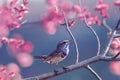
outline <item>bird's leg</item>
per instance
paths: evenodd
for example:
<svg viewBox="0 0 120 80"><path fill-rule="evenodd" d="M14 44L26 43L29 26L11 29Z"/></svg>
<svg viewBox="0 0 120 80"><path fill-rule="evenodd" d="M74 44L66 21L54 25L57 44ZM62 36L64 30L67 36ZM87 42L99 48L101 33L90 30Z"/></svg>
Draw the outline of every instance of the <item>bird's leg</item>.
<svg viewBox="0 0 120 80"><path fill-rule="evenodd" d="M61 68L66 71L68 68L58 64L55 65Z"/></svg>
<svg viewBox="0 0 120 80"><path fill-rule="evenodd" d="M57 71L55 67L54 66L54 70L53 68L55 74L57 74L58 70ZM58 65L56 64L51 64L55 66Z"/></svg>

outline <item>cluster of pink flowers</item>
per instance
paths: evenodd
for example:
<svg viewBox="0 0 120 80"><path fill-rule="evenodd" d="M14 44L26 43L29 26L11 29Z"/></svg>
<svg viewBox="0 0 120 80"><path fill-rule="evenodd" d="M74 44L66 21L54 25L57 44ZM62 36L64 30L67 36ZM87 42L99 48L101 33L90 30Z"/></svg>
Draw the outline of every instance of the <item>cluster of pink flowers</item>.
<svg viewBox="0 0 120 80"><path fill-rule="evenodd" d="M112 72L113 73L119 76L120 76L120 62L111 62L109 68L110 66L110 69Z"/></svg>
<svg viewBox="0 0 120 80"><path fill-rule="evenodd" d="M120 37L117 37L119 38L115 38L112 42L111 45L111 49L109 50L110 54L115 55L119 52L120 52ZM120 62L111 62L110 64L110 68L113 73L120 76ZM119 55L118 57L120 57Z"/></svg>
<svg viewBox="0 0 120 80"><path fill-rule="evenodd" d="M10 50L7 52L10 52L10 55L16 58L16 59L22 67L29 67L31 64L32 66L33 58L30 53L31 53L33 49L33 45L29 42L25 41L21 38L16 37L12 38L7 38L9 34L10 30L17 29L15 28L20 28L20 27L22 23L19 21L23 20L25 13L28 13L29 9L27 7L28 1L26 0L21 0L23 1L17 0L11 0L11 1L7 3L8 2L3 3L0 7L0 45L6 45L8 50ZM22 79L20 74L20 70L18 66L16 66L18 65L14 63L10 63L6 66L0 65L0 80L20 80Z"/></svg>
<svg viewBox="0 0 120 80"><path fill-rule="evenodd" d="M67 3L63 1L62 0L61 4L58 5L58 4L60 0L46 0L48 4L47 12L46 13L48 14L43 15L41 18L43 25L47 33L48 32L50 34L54 34L56 31L56 26L60 24L63 24L64 22L64 18L62 10L63 11L66 13L69 13L71 10L68 4L69 3Z"/></svg>
<svg viewBox="0 0 120 80"><path fill-rule="evenodd" d="M0 80L22 80L22 78L20 74L20 70L18 66L16 66L18 65L14 63L10 63L6 66L2 65L0 65Z"/></svg>
<svg viewBox="0 0 120 80"><path fill-rule="evenodd" d="M108 51L113 55L114 55L118 53L119 51L120 53L120 37L116 38L112 41L111 46L112 48Z"/></svg>
<svg viewBox="0 0 120 80"><path fill-rule="evenodd" d="M95 10L100 12L101 16L107 18L109 17L109 13L108 15L107 10L109 9L109 5L104 3L104 0L99 0L97 6L96 4Z"/></svg>
<svg viewBox="0 0 120 80"><path fill-rule="evenodd" d="M24 18L24 13L27 13L28 11L28 9L26 5L28 4L27 0L23 0L23 3L19 4L17 3L20 1L16 0L11 0L11 2L9 4L5 3L0 6L0 31L1 29L0 35L0 39L4 36L8 36L9 32L9 30L12 30L16 28L19 28L21 24L18 22Z"/></svg>
<svg viewBox="0 0 120 80"><path fill-rule="evenodd" d="M79 19L80 20L84 20L85 17L87 21L88 26L89 25L96 24L98 25L101 25L101 21L99 19L97 15L93 15L89 12L87 7L83 8L82 8L78 5L74 5L73 8L74 12L76 12L77 16Z"/></svg>
<svg viewBox="0 0 120 80"><path fill-rule="evenodd" d="M25 41L19 36L16 36L13 38L8 39L7 37L3 37L1 40L1 44L2 43L6 45L8 50L9 50L11 56L15 57L16 59L22 67L27 67L31 66L33 62L33 58L31 54L32 50L33 50L33 46L31 42Z"/></svg>
<svg viewBox="0 0 120 80"><path fill-rule="evenodd" d="M120 0L116 0L114 4L119 7L120 7Z"/></svg>
<svg viewBox="0 0 120 80"><path fill-rule="evenodd" d="M74 19L76 17L80 19L78 20L84 20L84 17L86 17L88 25L97 24L97 25L101 25L101 21L99 19L97 15L92 15L90 12L89 13L87 8L82 8L78 5L73 5L73 6L71 5L67 2L63 0L59 1L61 0L46 0L48 4L47 12L46 13L48 14L43 15L41 18L42 23L47 33L52 34L54 34L56 31L56 26L60 24L64 24L64 15L69 19ZM69 22L68 21L69 26L73 26L76 22L77 21L73 20ZM64 10L64 14L63 16L63 12Z"/></svg>

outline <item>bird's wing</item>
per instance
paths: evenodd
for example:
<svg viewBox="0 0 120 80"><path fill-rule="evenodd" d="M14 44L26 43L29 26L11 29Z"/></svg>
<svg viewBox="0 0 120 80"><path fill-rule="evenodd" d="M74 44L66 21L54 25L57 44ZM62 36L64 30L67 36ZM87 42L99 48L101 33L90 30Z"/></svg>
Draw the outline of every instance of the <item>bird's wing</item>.
<svg viewBox="0 0 120 80"><path fill-rule="evenodd" d="M46 57L46 61L47 61L51 59L60 55L61 53L62 55L62 51L58 50L56 50L51 53Z"/></svg>

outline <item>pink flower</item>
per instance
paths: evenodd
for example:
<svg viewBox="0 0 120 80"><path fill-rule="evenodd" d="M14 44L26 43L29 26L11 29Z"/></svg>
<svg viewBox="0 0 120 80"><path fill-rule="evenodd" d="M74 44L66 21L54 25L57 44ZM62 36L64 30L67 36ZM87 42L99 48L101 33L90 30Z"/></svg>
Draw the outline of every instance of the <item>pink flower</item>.
<svg viewBox="0 0 120 80"><path fill-rule="evenodd" d="M12 0L10 3L11 8L12 7L16 4L18 0Z"/></svg>
<svg viewBox="0 0 120 80"><path fill-rule="evenodd" d="M10 8L9 6L5 4L1 6L0 7L0 19L1 17L0 24L1 22L4 26L5 24L5 27L7 27L11 30L15 29L16 28L20 28L20 25L19 20L22 20L24 16L24 13L27 13L29 9L28 9L26 5L27 3L26 4L27 0L23 0L23 3L19 5L18 3L17 5L18 0L11 0L10 4Z"/></svg>
<svg viewBox="0 0 120 80"><path fill-rule="evenodd" d="M22 67L28 67L32 65L33 61L33 57L30 55L26 53L19 53L16 58L19 63Z"/></svg>
<svg viewBox="0 0 120 80"><path fill-rule="evenodd" d="M71 27L77 22L75 20L71 20L73 21L68 22L68 26Z"/></svg>
<svg viewBox="0 0 120 80"><path fill-rule="evenodd" d="M78 14L79 12L80 14L82 10L80 6L78 5L73 5L73 7L72 7L74 11Z"/></svg>
<svg viewBox="0 0 120 80"><path fill-rule="evenodd" d="M56 32L56 26L55 28L56 24L54 22L50 21L45 23L44 22L44 27L47 33L51 34L55 34Z"/></svg>
<svg viewBox="0 0 120 80"><path fill-rule="evenodd" d="M120 37L116 38L112 41L111 46L112 48L109 50L110 54L114 55L118 53L119 51L120 53L120 38L118 38Z"/></svg>
<svg viewBox="0 0 120 80"><path fill-rule="evenodd" d="M19 63L22 67L28 67L31 66L33 62L33 58L30 53L33 51L33 46L31 42L25 41L22 38L20 35L15 35L13 38L7 38L7 37L4 37L1 39L1 43L6 44L7 45L7 48L9 50L11 56L12 55L15 58L16 58L17 61L19 62ZM14 75L16 73L15 71L20 71L17 69L17 66L15 71L13 70L12 71L14 71L14 73L11 72L10 73L9 75ZM9 66L12 66L12 65L9 65ZM2 69L1 70L2 70ZM11 70L11 69L10 70Z"/></svg>
<svg viewBox="0 0 120 80"><path fill-rule="evenodd" d="M13 80L15 78L17 80L18 80L18 79L18 78L17 78L15 77L19 74L20 76L20 70L18 66L19 65L17 65L14 63L10 63L6 66L2 65L0 65L0 80ZM22 80L22 78L20 78L19 79L20 80Z"/></svg>
<svg viewBox="0 0 120 80"><path fill-rule="evenodd" d="M22 52L30 54L33 50L33 44L31 42L25 41L24 41L20 35L16 35L12 38L3 37L1 40L2 45L3 44L6 44L7 46L8 51L9 49L10 55L12 55L14 57L15 57L20 53Z"/></svg>
<svg viewBox="0 0 120 80"><path fill-rule="evenodd" d="M115 74L119 76L120 76L120 62L111 62L110 65L110 70Z"/></svg>
<svg viewBox="0 0 120 80"><path fill-rule="evenodd" d="M116 0L114 4L116 6L120 6L120 0Z"/></svg>
<svg viewBox="0 0 120 80"><path fill-rule="evenodd" d="M54 6L58 5L58 1L60 0L46 0L47 2L50 6Z"/></svg>
<svg viewBox="0 0 120 80"><path fill-rule="evenodd" d="M74 16L72 12L73 12L73 10L71 6L65 1L61 1L58 6L58 0L47 0L47 1L49 5L49 7L47 9L47 14L46 14L41 17L41 21L43 26L47 33L51 34L55 34L56 32L56 26L60 25L58 24L63 24L64 23L64 19L63 12L64 11L66 17L69 18Z"/></svg>
<svg viewBox="0 0 120 80"><path fill-rule="evenodd" d="M32 43L27 41L26 42L25 41L23 45L22 43L21 50L23 52L25 52L30 54L33 50L33 48L34 48Z"/></svg>
<svg viewBox="0 0 120 80"><path fill-rule="evenodd" d="M109 17L109 13L108 15L107 10L109 9L109 5L104 3L103 0L99 0L97 6L96 4L95 10L100 12L101 16L106 17L104 18L108 18Z"/></svg>

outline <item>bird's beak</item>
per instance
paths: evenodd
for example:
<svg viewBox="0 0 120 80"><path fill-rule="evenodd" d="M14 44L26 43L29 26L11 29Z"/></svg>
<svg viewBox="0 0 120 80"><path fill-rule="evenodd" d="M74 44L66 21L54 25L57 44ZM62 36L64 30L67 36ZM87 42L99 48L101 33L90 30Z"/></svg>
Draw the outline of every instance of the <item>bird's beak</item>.
<svg viewBox="0 0 120 80"><path fill-rule="evenodd" d="M71 41L69 40L67 40L66 43L71 44Z"/></svg>

